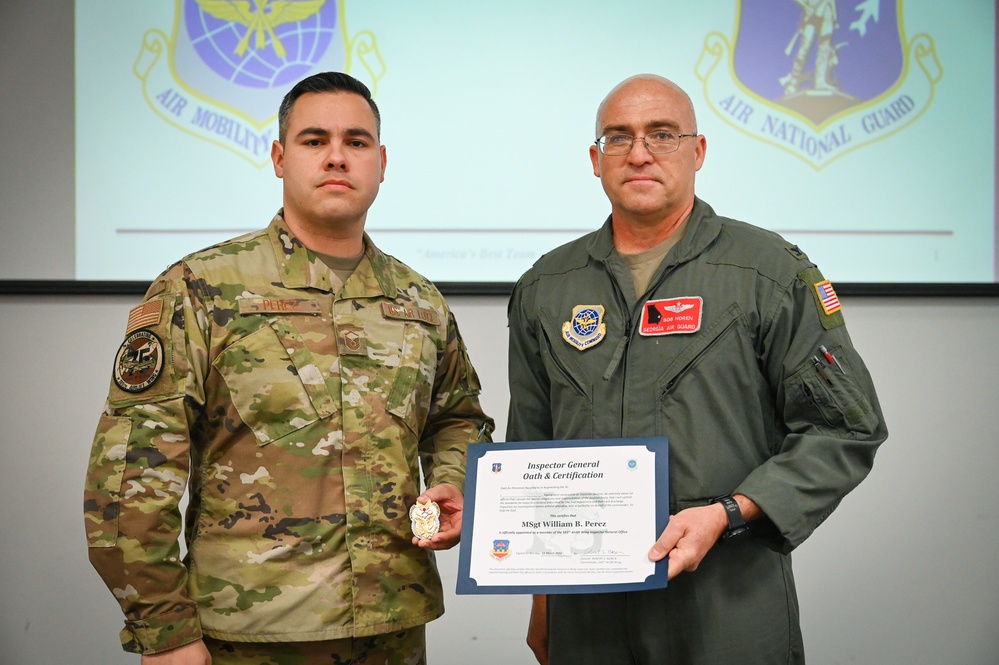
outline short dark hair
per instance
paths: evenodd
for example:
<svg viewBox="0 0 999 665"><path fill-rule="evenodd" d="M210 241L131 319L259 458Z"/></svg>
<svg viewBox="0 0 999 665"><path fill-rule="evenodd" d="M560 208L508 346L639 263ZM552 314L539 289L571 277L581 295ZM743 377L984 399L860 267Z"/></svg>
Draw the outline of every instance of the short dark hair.
<svg viewBox="0 0 999 665"><path fill-rule="evenodd" d="M294 104L299 97L307 93L341 92L355 94L360 96L367 101L374 115L376 123L376 134L380 136L381 119L379 110L372 97L370 90L360 81L342 72L322 72L310 76L298 82L284 97L279 108L278 116L279 126L279 141L283 143L286 135L288 121Z"/></svg>

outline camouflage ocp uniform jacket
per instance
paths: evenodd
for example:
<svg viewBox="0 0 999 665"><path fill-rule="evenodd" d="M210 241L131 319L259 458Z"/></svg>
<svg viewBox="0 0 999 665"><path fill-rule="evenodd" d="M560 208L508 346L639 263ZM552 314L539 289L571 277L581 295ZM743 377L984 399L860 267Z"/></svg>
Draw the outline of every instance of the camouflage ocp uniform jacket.
<svg viewBox="0 0 999 665"><path fill-rule="evenodd" d="M376 634L422 624L443 614L442 588L432 553L412 545L408 509L420 492L420 463L427 487L448 482L463 490L465 457L468 443L488 439L493 423L480 409L478 381L450 311L435 286L366 240L365 256L344 285L333 293L336 276L292 235L279 212L267 229L194 253L161 274L129 317L126 338L117 354L109 398L93 444L85 493L85 516L90 559L123 608L127 620L121 635L125 651L148 653L170 649L206 635L234 641L310 641ZM190 490L184 531L189 554L180 559L180 501L186 484Z"/></svg>

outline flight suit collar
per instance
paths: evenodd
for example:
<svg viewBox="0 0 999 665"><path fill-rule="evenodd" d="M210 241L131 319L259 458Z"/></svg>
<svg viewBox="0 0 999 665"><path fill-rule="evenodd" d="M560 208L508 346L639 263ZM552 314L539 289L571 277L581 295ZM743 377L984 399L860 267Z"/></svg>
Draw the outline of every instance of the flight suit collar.
<svg viewBox="0 0 999 665"><path fill-rule="evenodd" d="M273 247L282 283L286 288L312 288L332 293L334 285L338 283L332 270L313 252L306 248L290 229L283 217L283 208L272 219L267 231ZM364 237L365 256L339 292L345 298L384 296L394 297L399 289L389 269L388 258L374 244L365 232Z"/></svg>
<svg viewBox="0 0 999 665"><path fill-rule="evenodd" d="M664 263L677 264L686 262L696 257L714 242L721 230L721 223L711 207L703 201L695 197L694 205L684 233L678 244L668 253ZM611 216L608 217L604 224L592 237L587 250L591 257L598 261L606 263L614 252L614 247Z"/></svg>

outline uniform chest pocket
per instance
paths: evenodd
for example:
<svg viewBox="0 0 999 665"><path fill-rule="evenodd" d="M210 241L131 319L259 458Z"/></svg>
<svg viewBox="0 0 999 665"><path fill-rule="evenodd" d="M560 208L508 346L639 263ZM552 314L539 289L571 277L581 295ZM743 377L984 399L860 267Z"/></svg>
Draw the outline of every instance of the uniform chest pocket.
<svg viewBox="0 0 999 665"><path fill-rule="evenodd" d="M416 433L421 431L429 413L436 371L437 348L429 334L425 325L414 321L405 321L402 326L402 339L400 348L399 363L388 391L386 407L388 411L403 420L410 429Z"/></svg>
<svg viewBox="0 0 999 665"><path fill-rule="evenodd" d="M259 444L263 445L336 413L336 404L330 393L324 374L314 361L300 334L290 323L280 319L271 319L257 330L227 347L214 361L213 366L222 377L229 391L229 398L243 421L253 432Z"/></svg>

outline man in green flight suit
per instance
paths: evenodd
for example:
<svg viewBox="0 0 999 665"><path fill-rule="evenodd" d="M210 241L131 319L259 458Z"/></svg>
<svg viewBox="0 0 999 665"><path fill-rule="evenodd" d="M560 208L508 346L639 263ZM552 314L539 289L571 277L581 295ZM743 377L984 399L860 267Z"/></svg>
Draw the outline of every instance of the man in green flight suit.
<svg viewBox="0 0 999 665"><path fill-rule="evenodd" d="M611 203L611 215L601 229L544 255L518 282L510 303L510 406L507 439L517 441L666 436L669 441L670 522L647 554L653 561L668 556L669 585L663 589L620 593L535 596L527 640L541 664L612 663L698 665L792 664L805 660L789 555L866 475L887 432L871 379L849 337L835 290L803 252L769 231L719 216L693 193L695 176L705 158L706 138L698 133L692 101L677 85L656 75L638 75L617 85L600 104L590 161Z"/></svg>
<svg viewBox="0 0 999 665"><path fill-rule="evenodd" d="M267 228L186 256L159 276L130 316L115 363L109 398L94 441L84 495L89 557L127 616L121 636L125 650L142 654L142 664L424 663L426 623L443 614L443 593L432 551L454 547L460 536L467 445L488 439L494 425L478 405L479 384L451 312L438 290L422 276L374 246L363 227L384 176L386 152L380 141L380 114L366 86L342 73L322 73L299 82L285 97L279 110L279 139L271 147L274 172L283 182L283 206ZM419 499L438 502L440 532L422 540L411 533L409 509ZM186 485L190 495L184 530L189 554L180 559L180 500Z"/></svg>

